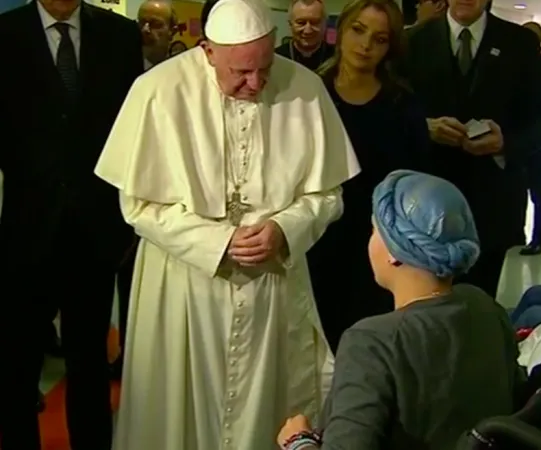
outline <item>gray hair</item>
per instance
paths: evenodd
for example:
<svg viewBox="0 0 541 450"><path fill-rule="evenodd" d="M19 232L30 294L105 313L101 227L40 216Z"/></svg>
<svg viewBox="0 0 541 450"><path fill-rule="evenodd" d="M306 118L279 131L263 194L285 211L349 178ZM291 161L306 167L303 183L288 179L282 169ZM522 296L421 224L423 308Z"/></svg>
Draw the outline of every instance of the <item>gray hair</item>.
<svg viewBox="0 0 541 450"><path fill-rule="evenodd" d="M324 14L324 19L325 17L326 19L327 15L325 4L323 0L291 0L288 10L288 15L290 19L292 14L293 9L296 4L300 3L306 6L310 6L318 3L322 5Z"/></svg>

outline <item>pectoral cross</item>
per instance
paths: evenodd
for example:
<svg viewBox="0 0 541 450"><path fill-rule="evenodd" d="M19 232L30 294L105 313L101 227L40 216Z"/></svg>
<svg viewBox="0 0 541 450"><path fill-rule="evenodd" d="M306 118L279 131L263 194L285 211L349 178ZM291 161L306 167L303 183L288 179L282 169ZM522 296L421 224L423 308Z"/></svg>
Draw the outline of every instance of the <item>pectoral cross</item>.
<svg viewBox="0 0 541 450"><path fill-rule="evenodd" d="M253 209L251 205L242 202L241 196L239 192L235 191L231 196L231 200L227 202L227 212L228 218L231 224L236 227L240 226L242 220L245 214L252 211Z"/></svg>

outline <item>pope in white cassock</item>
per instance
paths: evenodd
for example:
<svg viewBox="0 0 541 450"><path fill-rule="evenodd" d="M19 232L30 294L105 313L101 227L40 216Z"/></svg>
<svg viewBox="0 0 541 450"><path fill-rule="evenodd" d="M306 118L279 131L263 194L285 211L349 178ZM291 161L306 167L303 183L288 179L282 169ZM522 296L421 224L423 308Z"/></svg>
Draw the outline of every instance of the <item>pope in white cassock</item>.
<svg viewBox="0 0 541 450"><path fill-rule="evenodd" d="M275 437L285 419L296 412L312 416L318 412L330 380L332 359L322 332L311 288L304 254L342 213L341 184L358 173L358 165L341 121L320 79L307 69L274 54L275 33L269 10L257 0L221 0L211 10L205 30L209 42L166 61L140 77L135 83L117 119L96 170L97 175L119 189L123 216L142 238L138 250L130 307L121 404L115 441L115 450L274 450Z"/></svg>

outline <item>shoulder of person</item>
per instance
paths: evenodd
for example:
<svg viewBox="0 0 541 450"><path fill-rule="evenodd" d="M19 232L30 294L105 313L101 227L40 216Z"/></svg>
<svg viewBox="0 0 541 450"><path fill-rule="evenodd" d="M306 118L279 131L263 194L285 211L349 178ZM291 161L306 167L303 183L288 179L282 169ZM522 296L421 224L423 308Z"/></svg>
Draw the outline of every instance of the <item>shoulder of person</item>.
<svg viewBox="0 0 541 450"><path fill-rule="evenodd" d="M137 96L144 101L149 101L156 100L161 103L162 102L168 103L176 98L173 94L178 93L181 95L194 95L202 88L206 88L205 84L207 79L206 71L207 69L204 65L205 56L202 48L199 46L188 50L172 58L167 59L148 70L137 78L132 87L132 92L137 92Z"/></svg>
<svg viewBox="0 0 541 450"><path fill-rule="evenodd" d="M394 336L403 319L403 315L402 311L398 310L383 314L369 317L359 320L344 333L348 333L352 338L356 336L368 335L372 336L375 340L385 341Z"/></svg>
<svg viewBox="0 0 541 450"><path fill-rule="evenodd" d="M273 70L277 75L275 79L280 84L280 88L295 92L299 95L306 94L318 93L325 89L321 77L306 67L278 54L275 57L273 66Z"/></svg>
<svg viewBox="0 0 541 450"><path fill-rule="evenodd" d="M537 55L539 52L539 42L534 33L520 25L489 14L489 20L496 34L501 37L512 43L513 48L517 50L516 54L520 54L520 51L525 48L530 50L535 49Z"/></svg>
<svg viewBox="0 0 541 450"><path fill-rule="evenodd" d="M285 57L288 56L289 52L290 46L288 42L285 43L275 48L275 53L277 53L277 54Z"/></svg>
<svg viewBox="0 0 541 450"><path fill-rule="evenodd" d="M27 33L26 29L21 27L21 25L27 26L31 24L32 20L32 14L37 12L34 11L36 7L32 3L25 5L0 14L0 34L15 32Z"/></svg>
<svg viewBox="0 0 541 450"><path fill-rule="evenodd" d="M418 24L416 24L404 30L404 32L408 45L419 42L426 42L425 40L430 36L438 31L438 28L442 26L441 22L445 22L447 20L446 16L431 20Z"/></svg>

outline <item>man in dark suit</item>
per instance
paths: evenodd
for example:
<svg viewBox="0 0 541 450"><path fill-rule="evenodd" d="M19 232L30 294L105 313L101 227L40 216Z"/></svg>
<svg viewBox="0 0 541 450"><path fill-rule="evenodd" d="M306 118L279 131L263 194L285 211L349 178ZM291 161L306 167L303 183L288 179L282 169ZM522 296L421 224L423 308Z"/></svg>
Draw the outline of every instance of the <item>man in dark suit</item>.
<svg viewBox="0 0 541 450"><path fill-rule="evenodd" d="M40 340L49 324L51 303L59 307L67 377L66 408L72 450L108 450L111 445L112 428L107 351L107 342L116 270L132 240L132 234L121 218L116 191L94 175L94 168L121 105L133 81L144 70L139 30L134 22L108 11L74 0L39 0L0 16L0 53L6 66L0 73L0 124L3 142L0 148L0 166L4 174L4 202L0 232L0 270L2 293L0 304L0 360L13 370L0 370L0 447L4 450L35 450L41 448L35 407L43 350Z"/></svg>
<svg viewBox="0 0 541 450"><path fill-rule="evenodd" d="M521 165L532 133L536 133L536 122L541 112L538 46L534 36L519 26L495 17L486 11L488 0L450 0L447 15L409 30L408 73L412 86L424 104L433 145L434 172L456 184L466 196L474 213L482 245L482 254L477 264L463 281L475 284L494 296L496 292L502 263L509 248L523 243L526 203L526 188ZM471 119L488 120L490 132L481 137L469 139L467 125Z"/></svg>

